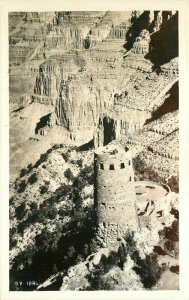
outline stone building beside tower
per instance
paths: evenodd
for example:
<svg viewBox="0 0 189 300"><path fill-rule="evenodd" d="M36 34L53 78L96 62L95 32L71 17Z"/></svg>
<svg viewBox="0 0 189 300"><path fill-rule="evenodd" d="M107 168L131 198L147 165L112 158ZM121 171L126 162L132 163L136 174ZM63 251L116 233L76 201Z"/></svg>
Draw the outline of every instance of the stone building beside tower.
<svg viewBox="0 0 189 300"><path fill-rule="evenodd" d="M136 209L136 197L134 181L134 174L132 164L132 159L131 152L128 148L124 149L116 146L108 145L109 146L99 148L95 151L94 162L94 170L95 178L94 189L95 211L97 230L97 235L104 246L110 246L116 244L118 240L128 232L137 230L138 226L138 219Z"/></svg>

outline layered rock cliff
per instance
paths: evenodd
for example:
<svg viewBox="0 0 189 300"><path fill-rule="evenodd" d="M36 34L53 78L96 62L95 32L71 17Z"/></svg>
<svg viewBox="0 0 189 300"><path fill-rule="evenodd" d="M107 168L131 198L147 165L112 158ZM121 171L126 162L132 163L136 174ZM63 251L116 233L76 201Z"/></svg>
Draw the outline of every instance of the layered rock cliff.
<svg viewBox="0 0 189 300"><path fill-rule="evenodd" d="M129 135L142 130L145 123L153 119L155 115L162 116L164 104L172 88L177 95L178 85L178 54L176 46L174 51L168 51L164 60L158 58L159 50L167 49L167 40L169 45L175 45L178 37L178 13L169 11L165 12L157 11L134 11L132 12L86 12L86 14L79 12L33 13L10 14L10 48L10 64L22 64L18 67L13 66L10 68L11 98L15 103L14 107L19 109L24 107L25 100L47 106L50 113L48 118L43 115L30 127L32 131L20 136L26 140L36 134L47 134L60 126L66 130L62 133L67 137L67 129L72 138L78 143L88 143L93 137L95 145L102 145L122 137L126 139ZM21 79L22 83L18 85L17 77ZM19 21L15 23L16 15ZM19 97L16 89L20 91Z"/></svg>

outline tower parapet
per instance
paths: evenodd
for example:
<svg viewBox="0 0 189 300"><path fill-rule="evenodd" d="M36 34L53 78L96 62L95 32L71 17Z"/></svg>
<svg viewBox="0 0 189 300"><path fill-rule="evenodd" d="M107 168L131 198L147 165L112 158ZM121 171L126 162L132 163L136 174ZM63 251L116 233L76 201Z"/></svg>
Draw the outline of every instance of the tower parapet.
<svg viewBox="0 0 189 300"><path fill-rule="evenodd" d="M109 145L107 146L98 148L95 152L95 160L94 164L95 172L95 208L96 220L98 232L98 236L104 244L108 245L115 244L126 232L138 230L138 221L135 202L136 196L134 182L134 174L132 164L132 156L129 148L124 149L116 146Z"/></svg>

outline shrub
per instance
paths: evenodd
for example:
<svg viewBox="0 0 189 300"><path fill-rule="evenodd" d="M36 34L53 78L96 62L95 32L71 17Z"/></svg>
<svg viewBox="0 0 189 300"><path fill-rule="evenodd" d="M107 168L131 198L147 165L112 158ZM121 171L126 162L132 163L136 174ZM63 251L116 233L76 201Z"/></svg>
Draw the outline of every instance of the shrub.
<svg viewBox="0 0 189 300"><path fill-rule="evenodd" d="M156 254L163 256L167 255L167 253L161 248L163 247L158 246L154 246L154 250L153 248L154 253L158 253Z"/></svg>
<svg viewBox="0 0 189 300"><path fill-rule="evenodd" d="M165 251L172 252L174 249L174 242L169 240L167 240L164 244Z"/></svg>
<svg viewBox="0 0 189 300"><path fill-rule="evenodd" d="M20 174L20 178L24 176L28 173L27 170L28 169L23 168L22 170L21 168Z"/></svg>
<svg viewBox="0 0 189 300"><path fill-rule="evenodd" d="M28 181L31 185L32 184L36 182L38 178L37 179L37 175L38 174L34 173L29 177Z"/></svg>
<svg viewBox="0 0 189 300"><path fill-rule="evenodd" d="M41 233L41 234L36 235L35 238L35 242L37 247L45 246L45 245L47 242L47 231L43 229Z"/></svg>
<svg viewBox="0 0 189 300"><path fill-rule="evenodd" d="M17 241L11 238L10 239L9 248L11 249L15 247L16 247L17 243Z"/></svg>
<svg viewBox="0 0 189 300"><path fill-rule="evenodd" d="M18 193L20 193L24 192L27 185L25 181L26 180L22 180L19 184L18 187L18 191L17 189Z"/></svg>
<svg viewBox="0 0 189 300"><path fill-rule="evenodd" d="M32 202L30 205L30 209L33 211L36 211L38 208L38 206L36 202Z"/></svg>
<svg viewBox="0 0 189 300"><path fill-rule="evenodd" d="M133 160L133 166L136 172L137 170L139 173L143 164L141 159L140 158L138 154Z"/></svg>
<svg viewBox="0 0 189 300"><path fill-rule="evenodd" d="M96 273L89 279L90 285L90 287L88 287L84 290L95 290L93 291L100 290L111 290L112 288L112 287L108 280L104 278L101 274L97 272L98 273Z"/></svg>
<svg viewBox="0 0 189 300"><path fill-rule="evenodd" d="M20 174L20 178L26 175L30 172L31 172L33 168L32 164L29 164L27 167L27 169L23 168L22 170L21 168Z"/></svg>
<svg viewBox="0 0 189 300"><path fill-rule="evenodd" d="M82 180L84 184L84 185L89 184L93 184L94 180L94 172L93 165L89 165L91 166L87 166L81 170L80 175L80 180L82 177Z"/></svg>
<svg viewBox="0 0 189 300"><path fill-rule="evenodd" d="M65 213L64 209L60 208L58 212L58 214L62 217L66 216L65 215Z"/></svg>
<svg viewBox="0 0 189 300"><path fill-rule="evenodd" d="M32 171L33 167L32 164L29 164L27 167L28 172Z"/></svg>
<svg viewBox="0 0 189 300"><path fill-rule="evenodd" d="M14 201L14 196L12 196L9 200L9 205L13 205Z"/></svg>
<svg viewBox="0 0 189 300"><path fill-rule="evenodd" d="M75 178L71 170L70 169L69 167L64 173L65 177L70 181L74 181Z"/></svg>
<svg viewBox="0 0 189 300"><path fill-rule="evenodd" d="M174 273L179 274L179 267L177 264L176 266L172 266L170 267L170 271Z"/></svg>
<svg viewBox="0 0 189 300"><path fill-rule="evenodd" d="M75 160L71 160L69 161L73 164L77 164L79 168L82 168L82 159L79 159Z"/></svg>
<svg viewBox="0 0 189 300"><path fill-rule="evenodd" d="M172 208L170 212L173 216L174 214L174 216L178 221L179 217L179 211L173 208Z"/></svg>
<svg viewBox="0 0 189 300"><path fill-rule="evenodd" d="M122 270L123 270L124 265L126 261L127 253L127 251L124 245L123 244L119 247L118 252L118 253L120 261L119 265Z"/></svg>
<svg viewBox="0 0 189 300"><path fill-rule="evenodd" d="M22 234L24 230L26 227L26 222L19 222L18 224L17 231L18 229L18 233Z"/></svg>
<svg viewBox="0 0 189 300"><path fill-rule="evenodd" d="M46 215L45 215L43 210L38 213L40 214L36 216L36 220L41 223L44 224L46 224Z"/></svg>
<svg viewBox="0 0 189 300"><path fill-rule="evenodd" d="M77 162L78 165L81 169L82 167L82 159L78 159Z"/></svg>
<svg viewBox="0 0 189 300"><path fill-rule="evenodd" d="M48 208L47 217L52 220L55 219L58 213L57 209L54 207L53 207L49 209Z"/></svg>
<svg viewBox="0 0 189 300"><path fill-rule="evenodd" d="M140 277L143 284L145 288L149 289L157 283L161 276L165 268L166 267L160 267L158 263L157 256L157 254L152 253L144 258L146 259L141 259L136 251L135 250L135 254L134 259L136 263L135 267L133 269Z"/></svg>
<svg viewBox="0 0 189 300"><path fill-rule="evenodd" d="M62 148L63 144L55 144L52 148L52 150L56 150L57 149Z"/></svg>
<svg viewBox="0 0 189 300"><path fill-rule="evenodd" d="M14 238L14 236L16 232L16 228L11 228L9 232L10 241L9 246L10 249L14 248L16 246L17 242Z"/></svg>
<svg viewBox="0 0 189 300"><path fill-rule="evenodd" d="M41 194L45 194L48 190L47 186L44 185L39 188Z"/></svg>
<svg viewBox="0 0 189 300"><path fill-rule="evenodd" d="M68 193L72 191L72 185L61 184L63 185L56 189L56 190L54 194L54 197L53 197L56 202L59 202L59 198L63 199L62 198L62 196L66 196Z"/></svg>
<svg viewBox="0 0 189 300"><path fill-rule="evenodd" d="M45 154L41 154L41 155L38 161L35 163L34 168L37 168L39 165L47 160L48 154L52 152L52 149L49 149Z"/></svg>
<svg viewBox="0 0 189 300"><path fill-rule="evenodd" d="M171 190L177 193L179 192L179 181L178 176L171 176L173 177L169 178L168 183L167 183Z"/></svg>
<svg viewBox="0 0 189 300"><path fill-rule="evenodd" d="M25 203L21 203L17 208L16 206L15 213L16 211L16 216L19 220L23 219L23 218L25 215L26 211L25 210L26 208Z"/></svg>
<svg viewBox="0 0 189 300"><path fill-rule="evenodd" d="M73 184L74 188L75 186L76 191L80 192L84 187L86 183L85 182L84 180L81 176L77 178L76 179Z"/></svg>
<svg viewBox="0 0 189 300"><path fill-rule="evenodd" d="M165 237L169 240L176 242L179 240L179 224L177 220L174 220L171 227L165 227L164 231Z"/></svg>
<svg viewBox="0 0 189 300"><path fill-rule="evenodd" d="M65 152L61 154L63 155L62 156L66 163L67 162L68 162L70 158L70 153L69 152Z"/></svg>

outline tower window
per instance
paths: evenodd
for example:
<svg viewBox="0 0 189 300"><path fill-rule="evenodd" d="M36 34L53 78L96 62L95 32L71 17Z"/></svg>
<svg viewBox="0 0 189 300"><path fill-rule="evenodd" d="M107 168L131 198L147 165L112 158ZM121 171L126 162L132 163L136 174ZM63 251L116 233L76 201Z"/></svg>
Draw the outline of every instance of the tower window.
<svg viewBox="0 0 189 300"><path fill-rule="evenodd" d="M129 178L129 181L131 181L131 175Z"/></svg>
<svg viewBox="0 0 189 300"><path fill-rule="evenodd" d="M104 165L102 164L100 164L100 169L103 170L104 170Z"/></svg>
<svg viewBox="0 0 189 300"><path fill-rule="evenodd" d="M128 163L129 165L129 167L131 163L130 159Z"/></svg>
<svg viewBox="0 0 189 300"><path fill-rule="evenodd" d="M109 170L114 170L114 166L115 165L111 164L110 163Z"/></svg>
<svg viewBox="0 0 189 300"><path fill-rule="evenodd" d="M121 163L120 168L123 169L125 168L125 164L123 163Z"/></svg>
<svg viewBox="0 0 189 300"><path fill-rule="evenodd" d="M163 210L159 210L161 211L157 211L157 217L162 217L163 215Z"/></svg>

